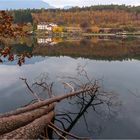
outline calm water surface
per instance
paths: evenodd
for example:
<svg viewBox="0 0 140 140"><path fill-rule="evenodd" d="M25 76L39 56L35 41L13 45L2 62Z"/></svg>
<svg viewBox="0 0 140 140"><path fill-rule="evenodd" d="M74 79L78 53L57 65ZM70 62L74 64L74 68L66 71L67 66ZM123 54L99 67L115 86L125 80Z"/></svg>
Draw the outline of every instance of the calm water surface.
<svg viewBox="0 0 140 140"><path fill-rule="evenodd" d="M33 99L25 85L24 82L19 79L19 77L26 77L31 84L39 75L47 73L51 79L51 80L57 82L54 86L54 91L57 95L63 93L63 88L59 88L59 78L68 75L75 75L76 71L77 65L86 65L86 70L90 77L94 77L96 79L101 79L100 83L103 87L105 91L112 91L117 94L119 104L114 107L114 113L108 117L109 111L105 110L103 106L97 107L97 111L106 113L104 115L100 115L91 108L86 109L88 113L85 113L86 119L86 124L83 117L79 118L79 119L71 131L72 132L80 136L89 136L93 138L140 138L140 77L140 42L139 38L103 38L89 37L91 38L79 39L67 39L53 38L48 39L42 38L35 39L31 38L25 38L15 41L10 44L12 47L11 52L14 56L15 60L11 62L2 56L1 58L3 62L0 66L0 112L4 112L12 110L20 106L22 106L28 103ZM78 106L74 106L70 104L66 101L59 104L58 110L67 110L75 112L79 110ZM32 54L32 58L25 57L25 62L21 66L17 65L19 57L23 54ZM1 48L3 48L3 44L1 44Z"/></svg>

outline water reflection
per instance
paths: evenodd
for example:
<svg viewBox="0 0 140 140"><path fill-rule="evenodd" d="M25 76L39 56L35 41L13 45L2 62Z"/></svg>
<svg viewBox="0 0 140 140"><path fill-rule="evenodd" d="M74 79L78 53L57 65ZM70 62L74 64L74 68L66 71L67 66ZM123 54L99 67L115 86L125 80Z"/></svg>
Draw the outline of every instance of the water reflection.
<svg viewBox="0 0 140 140"><path fill-rule="evenodd" d="M28 46L30 44L28 38L27 40L24 36L24 38L19 38L18 40L15 38L11 38L7 39L5 38L1 38L0 43L1 43L0 48L0 62L3 63L7 63L7 62L11 63L15 62L14 63L19 65L20 66L24 64L25 63L25 59L28 58L30 59L32 56L32 48ZM24 43L23 41L24 39ZM17 44L18 43L20 44Z"/></svg>
<svg viewBox="0 0 140 140"><path fill-rule="evenodd" d="M23 52L20 54L16 54L14 55L11 50L11 47L5 47L2 49L0 49L0 63L4 63L8 61L10 62L17 61L17 64L20 66L25 63L25 58L31 58L32 56L33 55L27 52Z"/></svg>
<svg viewBox="0 0 140 140"><path fill-rule="evenodd" d="M25 63L25 58L31 58L33 54L33 56L39 56L37 55L46 56L69 56L75 58L81 57L86 58L100 60L109 60L107 61L116 60L121 60L119 61L125 60L136 59L140 60L140 45L139 47L140 42L139 38L132 37L126 38L119 37L113 36L98 36L93 37L75 38L48 37L46 38L40 37L36 38L32 37L25 38L27 37L16 39L10 39L6 42L6 44L4 39L2 39L0 47L1 58L0 61L5 63L8 61L12 61L16 60L18 65L20 65L20 66Z"/></svg>
<svg viewBox="0 0 140 140"><path fill-rule="evenodd" d="M67 108L64 112L64 110L58 113L56 113L55 121L57 125L66 131L75 133L76 132L71 130L75 129L73 128L79 126L84 130L82 131L89 132L85 135L88 137L89 137L93 135L101 135L103 131L104 127L102 123L100 122L101 120L101 117L104 121L108 121L116 116L117 116L119 105L120 107L119 101L116 95L115 94L105 93L104 94L100 92L101 93L97 92L99 93L92 95L93 94L87 95L85 95L83 94L76 97L78 98L70 100L69 103L72 106L73 110ZM93 118L94 122L94 126L91 127L90 123L89 122L88 115L86 114L92 114L92 111L94 115ZM100 121L98 120L96 118L96 114L100 119ZM65 132L61 135L66 136ZM82 123L82 126L78 123ZM73 109L76 108L77 108L77 110ZM83 133L82 136L84 136ZM101 110L102 107L102 112Z"/></svg>
<svg viewBox="0 0 140 140"><path fill-rule="evenodd" d="M104 121L108 121L113 118L116 117L120 107L120 101L117 94L113 92L109 91L108 92L103 90L102 86L99 86L100 81L98 81L93 78L91 78L91 75L89 76L86 70L83 66L79 65L78 66L76 72L78 74L71 76L65 75L62 77L60 76L56 78L55 83L51 81L52 77L51 76L50 78L48 73L43 73L38 76L33 83L29 84L27 78L25 83L30 92L34 94L31 95L36 99L49 98L52 94L56 96L56 92L53 92L57 85L57 92L60 91L63 95L68 93L74 90L75 91L80 89L84 89L87 87L92 87L90 86L98 87L97 89L92 91L88 91L76 96L76 97L69 98L61 103L56 104L56 109L55 124L65 131L67 132L71 132L74 128L79 128L79 126L83 128L86 127L82 131L88 132L88 136L86 133L86 136L91 137L93 133L94 134L94 138L96 134L101 135L102 131L103 131L103 127L99 120L97 120L96 119L96 115L98 115L98 118L102 118ZM88 114L92 115L93 112L95 114L93 115L94 121L96 120L96 127L95 129L95 125L94 123L94 127L90 125L87 115ZM67 134L63 133L61 134L64 136ZM82 120L84 122L78 122ZM38 96L33 96L36 94ZM66 93L63 92L66 91ZM83 133L82 136L84 136ZM64 85L64 90L63 88ZM81 135L80 133L79 136Z"/></svg>
<svg viewBox="0 0 140 140"><path fill-rule="evenodd" d="M82 122L84 121L83 117L79 119L77 124L71 131L76 134L80 136L89 136L95 138L140 138L140 122L139 118L140 114L140 100L128 92L131 91L136 91L140 93L140 85L139 87L140 79L139 75L140 65L140 60L139 62L140 54L140 40L136 38L117 38L111 37L107 38L101 37L86 37L82 40L78 38L74 39L64 38L51 39L57 43L55 45L45 44L38 44L36 38L30 37L32 38L24 38L15 40L11 39L7 40L7 45L5 41L5 43L1 43L0 47L2 50L6 47L11 47L10 54L13 54L14 58L14 61L8 61L8 55L5 59L2 55L1 58L3 62L0 66L0 112L10 111L11 110L24 105L32 100L32 97L26 92L28 92L25 86L19 78L20 77L27 77L31 83L40 73L50 73L51 80L55 82L58 76L70 75L74 75L78 63L83 65L87 62L87 70L90 76L91 77L95 77L97 79L103 78L104 83L103 85L105 89L109 90L113 90L117 92L122 102L121 108L115 118L113 118L108 121L106 121L103 117L99 117L96 112L95 113L91 107L87 109L89 113L85 113L89 125L90 133L86 131L86 125ZM25 61L21 68L19 67L15 58L19 54L32 54L32 57L30 58L25 57ZM76 105L70 105L65 102L58 107L62 110L69 108L69 112L70 111L77 113L80 107ZM62 88L55 84L53 92L57 95L62 94ZM96 106L97 110L103 111L105 109L102 107ZM76 115L72 115L73 119L75 119ZM92 131L90 130L97 130L98 132Z"/></svg>

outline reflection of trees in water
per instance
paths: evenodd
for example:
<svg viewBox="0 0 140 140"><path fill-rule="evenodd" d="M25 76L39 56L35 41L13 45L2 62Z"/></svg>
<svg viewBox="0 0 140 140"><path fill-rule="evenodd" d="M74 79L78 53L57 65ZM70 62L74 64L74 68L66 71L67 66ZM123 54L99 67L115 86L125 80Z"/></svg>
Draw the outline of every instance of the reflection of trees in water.
<svg viewBox="0 0 140 140"><path fill-rule="evenodd" d="M10 38L7 39L1 38L0 45L2 49L0 50L4 52L4 47L9 47L10 49L11 54L10 56L0 54L3 56L7 56L7 61L13 62L13 56L15 61L15 59L20 59L19 64L20 65L24 63L25 59L25 57L29 57L30 58L28 54L38 55L45 56L57 56L64 55L62 56L80 57L93 59L100 60L110 60L108 61L115 60L125 60L134 58L136 59L140 59L139 56L140 52L140 48L139 46L140 42L138 39L134 38L120 38L122 37L115 38L114 36L106 37L107 36L92 37L88 36L90 37L86 37L83 39L68 41L64 39L57 44L50 44L52 45L44 44L40 45L35 41L36 39L32 37L26 38L28 37L23 37L15 40ZM1 62L5 62L5 60L1 60ZM21 55L19 58L14 56L18 56Z"/></svg>
<svg viewBox="0 0 140 140"><path fill-rule="evenodd" d="M89 132L89 135L94 133L94 135L95 135L102 132L104 126L99 122L101 118L105 120L105 119L108 120L116 115L120 105L120 102L118 98L118 95L113 92L106 92L100 87L98 91L93 94L91 93L87 94L83 94L77 95L78 96L74 99L72 99L69 101L70 107L71 109L67 108L66 110L64 109L59 109L64 111L57 111L59 112L58 114L56 113L55 121L61 128L67 132L69 132L75 127L80 128L76 126L78 126L78 122L81 120L83 120L83 122L80 126L80 127L84 125L85 123L86 129L80 132L87 131ZM68 81L70 80L71 85L74 85L74 87L80 87L84 86L85 82L87 84L95 83L93 84L97 85L95 84L99 85L99 81L95 81L97 80L91 78L88 74L84 67L83 67L79 65L77 69L77 76L73 77L70 76L64 77L65 81L67 79L68 80L67 83L69 83ZM97 122L93 124L96 126L91 126L91 124L89 122L92 120L88 120L87 114L88 114L92 115L93 111L95 116L95 114L100 118L98 121L98 125ZM92 121L94 122L94 117L93 115ZM65 132L64 134L63 132L63 136L66 136ZM74 109L77 108L76 110Z"/></svg>
<svg viewBox="0 0 140 140"><path fill-rule="evenodd" d="M134 58L139 59L140 49L139 45L140 41L137 39L125 38L127 39L119 38L113 38L98 37L100 38L94 37L91 38L89 37L86 38L81 40L73 41L65 41L57 44L53 46L45 45L45 43L43 47L39 45L36 45L34 48L33 53L36 55L42 55L47 56L45 55L52 56L58 56L62 55L66 56L77 57L89 58L99 60L125 60Z"/></svg>
<svg viewBox="0 0 140 140"><path fill-rule="evenodd" d="M69 105L65 102L66 109L63 109L61 105L56 108L56 115L54 119L55 124L54 126L55 130L58 125L61 130L61 134L65 137L70 134L65 133L67 132L69 133L74 127L77 128L79 120L84 120L85 125L86 129L81 131L88 131L90 136L90 133L96 133L94 134L95 136L98 130L98 133L101 133L102 129L102 124L96 124L96 127L92 126L89 123L91 120L88 119L87 114L88 114L92 115L92 111L93 112L103 119L109 119L113 117L117 114L118 108L120 104L117 94L116 94L112 92L105 92L100 86L97 90L93 92L89 91L90 92L80 94L75 97L67 99L69 100ZM34 88L34 91L29 89L33 95L34 97L38 96L41 100L41 95L39 94L46 93L49 98L53 91L54 93L54 83L56 87L61 89L64 86L66 93L69 92L75 91L79 89L84 89L88 86L92 85L95 86L99 85L100 82L90 77L85 69L85 66L80 66L80 64L77 68L77 74L74 76L68 76L58 77L59 83L55 83L51 82L51 78L47 76L49 75L47 74L42 74L38 77L36 78L34 84L33 82L32 88ZM53 133L52 129L53 125L51 125L50 130L49 137L56 137ZM35 95L37 96L34 96L34 93L40 93ZM82 129L84 128L83 124L80 125L82 125ZM90 130L94 128L96 129L94 130ZM94 115L93 117L93 122L94 120ZM62 87L59 86L61 85ZM68 105L69 107L66 106Z"/></svg>
<svg viewBox="0 0 140 140"><path fill-rule="evenodd" d="M87 39L82 39L80 42L80 47L85 47L91 44L89 40Z"/></svg>
<svg viewBox="0 0 140 140"><path fill-rule="evenodd" d="M56 112L55 122L63 129L67 132L71 132L71 131L74 127L80 130L78 131L82 133L84 131L86 132L86 130L89 134L90 135L94 134L94 136L99 135L101 134L104 128L103 124L99 121L103 119L105 120L103 121L108 121L112 118L115 117L118 111L118 107L120 106L120 102L118 101L118 97L114 93L110 93L98 91L97 93L93 95L91 94L86 95L82 94L76 97L78 98L75 99L70 101L71 106L74 106L71 108L78 108L75 112L68 109L61 111L59 111L58 115ZM97 121L95 116L93 116L92 121L94 122L95 120L95 123L90 124L90 121L92 120L88 120L87 114L93 115L92 114L99 116ZM81 119L82 124L80 126L78 123ZM84 130L81 129L84 128L83 124L84 125L86 126L86 129ZM63 135L66 136L65 132ZM95 124L94 125L94 126L91 125ZM79 125L79 127L77 126ZM74 132L73 130L72 132ZM93 113L94 112L96 113ZM82 125L82 128L81 127Z"/></svg>
<svg viewBox="0 0 140 140"><path fill-rule="evenodd" d="M27 37L11 38L7 38L1 37L0 40L0 62L3 63L16 61L16 63L20 66L24 64L25 63L25 59L27 58L31 58L32 56L32 51L33 47L32 45L33 43L30 37L29 38Z"/></svg>
<svg viewBox="0 0 140 140"><path fill-rule="evenodd" d="M10 61L8 62L16 61L19 66L20 66L25 63L25 58L31 58L32 56L32 54L28 52L24 51L23 52L18 54L14 54L12 51L12 47L3 47L5 48L0 48L0 62L2 63L6 62Z"/></svg>

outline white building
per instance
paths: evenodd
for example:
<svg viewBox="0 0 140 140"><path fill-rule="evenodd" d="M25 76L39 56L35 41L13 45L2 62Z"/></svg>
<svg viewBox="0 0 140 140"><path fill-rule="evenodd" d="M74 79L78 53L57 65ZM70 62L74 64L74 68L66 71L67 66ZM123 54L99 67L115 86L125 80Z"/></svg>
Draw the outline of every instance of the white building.
<svg viewBox="0 0 140 140"><path fill-rule="evenodd" d="M53 27L57 27L57 24L51 23L49 23L49 24L45 22L42 22L37 25L37 30L43 30L52 31Z"/></svg>
<svg viewBox="0 0 140 140"><path fill-rule="evenodd" d="M57 27L59 25L52 23L48 24L53 27Z"/></svg>

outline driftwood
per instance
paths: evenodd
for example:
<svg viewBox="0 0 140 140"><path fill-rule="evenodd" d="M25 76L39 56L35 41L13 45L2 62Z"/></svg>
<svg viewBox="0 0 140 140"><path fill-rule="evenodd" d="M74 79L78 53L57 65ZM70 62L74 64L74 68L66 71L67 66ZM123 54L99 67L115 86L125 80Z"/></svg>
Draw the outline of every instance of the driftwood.
<svg viewBox="0 0 140 140"><path fill-rule="evenodd" d="M73 92L58 96L55 96L49 99L42 101L40 101L18 109L14 111L13 111L3 114L0 115L0 139L33 139L38 138L45 128L51 126L49 127L53 127L52 125L50 126L52 120L54 116L54 103L73 96L77 96L82 93L85 94L93 94L93 95L97 92L99 87L97 85L94 85L90 86L85 86L87 87ZM56 128L54 128L57 134L58 133Z"/></svg>
<svg viewBox="0 0 140 140"><path fill-rule="evenodd" d="M49 124L54 116L54 111L49 112L48 114L41 117L37 119L31 123L28 123L30 124L24 126L9 133L5 134L1 136L0 135L0 139L37 139L42 131L43 131L45 127Z"/></svg>
<svg viewBox="0 0 140 140"><path fill-rule="evenodd" d="M17 115L13 115L9 117L5 117L0 119L0 135L6 133L7 133L18 128L30 123L31 122L40 117L46 114L52 110L54 109L54 104L51 105L47 106L45 106L40 108L29 112L23 113Z"/></svg>

